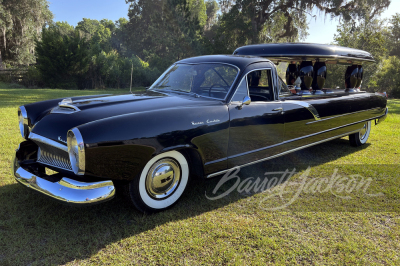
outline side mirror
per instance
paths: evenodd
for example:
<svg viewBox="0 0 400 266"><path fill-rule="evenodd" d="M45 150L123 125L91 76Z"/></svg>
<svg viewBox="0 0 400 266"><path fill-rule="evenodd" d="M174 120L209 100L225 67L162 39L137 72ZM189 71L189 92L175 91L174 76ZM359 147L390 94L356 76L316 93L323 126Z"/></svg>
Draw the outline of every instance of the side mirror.
<svg viewBox="0 0 400 266"><path fill-rule="evenodd" d="M243 100L239 106L237 107L240 109L242 109L243 105L249 105L251 102L251 98L249 96L245 96L243 99Z"/></svg>
<svg viewBox="0 0 400 266"><path fill-rule="evenodd" d="M245 96L242 102L242 104L247 105L249 105L251 102L251 98L249 96Z"/></svg>

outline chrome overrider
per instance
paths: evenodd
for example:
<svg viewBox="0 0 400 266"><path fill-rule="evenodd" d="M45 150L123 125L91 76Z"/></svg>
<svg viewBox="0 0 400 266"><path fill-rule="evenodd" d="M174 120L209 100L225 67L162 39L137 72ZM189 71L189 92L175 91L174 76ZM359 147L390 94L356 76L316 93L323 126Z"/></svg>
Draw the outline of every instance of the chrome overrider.
<svg viewBox="0 0 400 266"><path fill-rule="evenodd" d="M85 205L103 202L112 199L115 195L115 188L113 183L111 180L107 180L98 182L82 182L74 180L70 178L64 177L57 182L51 182L32 173L22 167L16 156L14 156L12 167L12 173L17 181L21 184L36 191L62 202L69 204Z"/></svg>

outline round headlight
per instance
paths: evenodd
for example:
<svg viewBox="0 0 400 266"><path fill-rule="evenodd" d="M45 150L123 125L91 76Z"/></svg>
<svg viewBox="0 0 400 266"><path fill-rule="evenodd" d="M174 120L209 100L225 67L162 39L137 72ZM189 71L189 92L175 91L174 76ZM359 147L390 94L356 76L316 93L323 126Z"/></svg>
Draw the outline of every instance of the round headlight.
<svg viewBox="0 0 400 266"><path fill-rule="evenodd" d="M19 128L20 130L21 135L23 138L27 138L29 134L29 130L28 119L26 110L24 106L20 106L18 109Z"/></svg>
<svg viewBox="0 0 400 266"><path fill-rule="evenodd" d="M68 131L67 135L67 139L68 151L70 161L73 172L77 175L84 175L85 171L85 149L83 140L80 131L76 128L71 129L73 130Z"/></svg>

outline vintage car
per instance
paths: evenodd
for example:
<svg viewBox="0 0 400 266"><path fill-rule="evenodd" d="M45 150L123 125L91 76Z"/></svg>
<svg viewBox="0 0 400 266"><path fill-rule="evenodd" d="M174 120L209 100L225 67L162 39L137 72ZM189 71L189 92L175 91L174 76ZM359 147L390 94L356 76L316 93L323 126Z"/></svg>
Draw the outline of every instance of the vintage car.
<svg viewBox="0 0 400 266"><path fill-rule="evenodd" d="M167 69L145 93L117 95L102 95L49 100L20 106L18 110L20 133L25 140L18 146L13 164L13 173L17 181L25 186L62 202L81 205L103 202L114 197L116 192L125 194L138 210L149 213L169 208L183 195L190 179L209 178L223 174L238 166L246 166L270 159L337 138L348 136L352 145L357 146L365 144L370 133L372 121L378 123L384 120L388 112L386 95L382 93L367 93L359 89L363 74L362 64L375 61L368 52L336 46L297 43L293 44L267 44L246 46L237 49L233 55L202 56L181 60ZM325 89L324 85L327 73L326 68L330 64L348 64L343 89ZM286 85L278 75L275 63L287 62ZM56 174L45 174L47 169L54 170Z"/></svg>

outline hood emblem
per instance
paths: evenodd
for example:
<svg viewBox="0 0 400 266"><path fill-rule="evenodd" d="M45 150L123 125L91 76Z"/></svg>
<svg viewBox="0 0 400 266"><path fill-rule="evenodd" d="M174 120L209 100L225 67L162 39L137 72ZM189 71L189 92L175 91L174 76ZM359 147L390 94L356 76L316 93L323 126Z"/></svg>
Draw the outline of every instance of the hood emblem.
<svg viewBox="0 0 400 266"><path fill-rule="evenodd" d="M63 140L61 136L58 136L58 140L64 143L67 143L67 141Z"/></svg>

